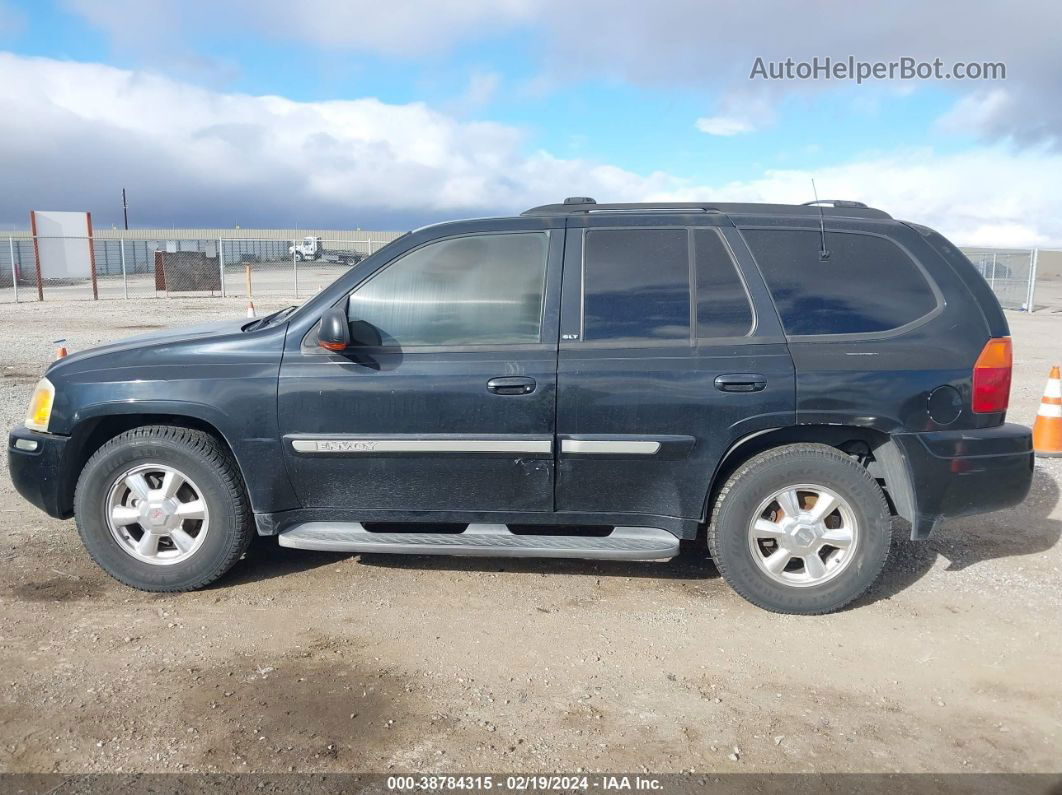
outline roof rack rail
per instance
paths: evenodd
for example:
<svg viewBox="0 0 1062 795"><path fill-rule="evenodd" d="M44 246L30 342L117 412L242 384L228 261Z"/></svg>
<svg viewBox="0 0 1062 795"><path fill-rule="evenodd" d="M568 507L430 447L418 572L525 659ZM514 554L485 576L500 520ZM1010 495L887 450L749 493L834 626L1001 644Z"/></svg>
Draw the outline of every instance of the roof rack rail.
<svg viewBox="0 0 1062 795"><path fill-rule="evenodd" d="M663 207L648 206L638 207L610 207L605 206L598 208L589 208L586 212L589 214L611 214L634 213L665 213L674 214L678 212L682 214L693 213L719 213L717 209L706 206L685 207L677 210L676 208L663 206Z"/></svg>
<svg viewBox="0 0 1062 795"><path fill-rule="evenodd" d="M862 202L849 200L822 199L824 200L815 200L802 203L802 206L809 206L826 205L837 208L858 208L867 209L868 205Z"/></svg>
<svg viewBox="0 0 1062 795"><path fill-rule="evenodd" d="M587 197L569 197L559 204L552 204L537 206L523 212L523 216L536 215L622 213L654 212L691 213L718 212L717 208L711 204L695 202L689 203L638 203L598 204L594 199Z"/></svg>
<svg viewBox="0 0 1062 795"><path fill-rule="evenodd" d="M531 208L523 212L522 216L543 216L607 214L620 213L672 214L679 215L714 213L733 215L808 216L818 216L823 210L823 204L828 207L826 214L832 217L849 217L884 220L892 218L889 214L860 202L841 200L825 200L800 204L730 203L698 202L608 203L600 204L587 197L571 197L562 203L544 205Z"/></svg>

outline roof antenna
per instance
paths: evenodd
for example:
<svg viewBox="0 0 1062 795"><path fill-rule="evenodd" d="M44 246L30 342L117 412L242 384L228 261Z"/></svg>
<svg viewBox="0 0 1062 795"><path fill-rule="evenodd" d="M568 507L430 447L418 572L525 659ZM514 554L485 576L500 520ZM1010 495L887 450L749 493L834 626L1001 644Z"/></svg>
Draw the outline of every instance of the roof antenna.
<svg viewBox="0 0 1062 795"><path fill-rule="evenodd" d="M826 247L825 231L824 226L824 214L822 205L819 201L814 179L811 180L815 202L818 207L820 216L820 235L821 245L819 255L819 259L824 262L829 260L830 256L830 252Z"/></svg>

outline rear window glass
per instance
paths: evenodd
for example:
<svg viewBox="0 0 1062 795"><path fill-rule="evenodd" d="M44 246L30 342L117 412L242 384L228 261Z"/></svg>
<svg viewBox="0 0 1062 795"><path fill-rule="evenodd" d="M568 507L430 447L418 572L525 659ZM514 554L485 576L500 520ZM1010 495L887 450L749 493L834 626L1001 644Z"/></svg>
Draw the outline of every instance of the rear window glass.
<svg viewBox="0 0 1062 795"><path fill-rule="evenodd" d="M897 328L925 316L936 308L937 300L923 273L907 254L893 242L879 236L826 231L826 244L831 256L826 262L819 260L820 234L817 230L743 230L744 235L769 287L787 335L808 335L881 332Z"/></svg>
<svg viewBox="0 0 1062 795"><path fill-rule="evenodd" d="M729 251L718 233L712 229L699 229L694 232L695 250L698 338L745 336L751 329L753 317L748 297Z"/></svg>
<svg viewBox="0 0 1062 795"><path fill-rule="evenodd" d="M584 305L583 338L587 341L628 341L632 342L689 339L690 327L689 235L685 229L607 229L588 231L584 272Z"/></svg>

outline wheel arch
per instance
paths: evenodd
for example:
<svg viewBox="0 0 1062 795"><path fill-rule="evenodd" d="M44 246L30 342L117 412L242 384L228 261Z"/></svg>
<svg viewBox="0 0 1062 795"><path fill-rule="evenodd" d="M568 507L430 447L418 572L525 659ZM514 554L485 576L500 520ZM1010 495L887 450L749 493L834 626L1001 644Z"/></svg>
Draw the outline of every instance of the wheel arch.
<svg viewBox="0 0 1062 795"><path fill-rule="evenodd" d="M234 461L246 488L245 474L230 442L215 423L196 415L151 409L133 404L126 404L133 410L94 413L81 419L73 427L64 462L61 495L61 507L64 513L72 515L75 488L79 477L90 457L106 443L120 434L138 427L157 425L180 427L202 431L212 436L225 448Z"/></svg>
<svg viewBox="0 0 1062 795"><path fill-rule="evenodd" d="M889 435L879 430L859 426L810 424L762 430L745 436L735 441L721 458L712 479L703 510L702 521L707 522L720 490L737 468L760 452L783 445L798 443L816 443L830 445L856 458L881 485L892 513L913 523L915 514L913 484L901 448Z"/></svg>

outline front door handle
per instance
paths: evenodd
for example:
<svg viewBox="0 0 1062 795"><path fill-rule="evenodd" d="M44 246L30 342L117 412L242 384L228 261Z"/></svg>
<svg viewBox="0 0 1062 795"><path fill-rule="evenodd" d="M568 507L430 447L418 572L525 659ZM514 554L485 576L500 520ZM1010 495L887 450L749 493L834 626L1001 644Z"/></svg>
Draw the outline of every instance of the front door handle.
<svg viewBox="0 0 1062 795"><path fill-rule="evenodd" d="M764 375L756 373L738 373L736 374L725 374L717 376L714 380L714 385L718 390L726 392L754 392L761 391L766 388L767 380Z"/></svg>
<svg viewBox="0 0 1062 795"><path fill-rule="evenodd" d="M506 376L491 378L487 383L487 390L492 393L500 395L526 395L534 392L537 384L534 378L523 376Z"/></svg>

